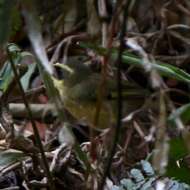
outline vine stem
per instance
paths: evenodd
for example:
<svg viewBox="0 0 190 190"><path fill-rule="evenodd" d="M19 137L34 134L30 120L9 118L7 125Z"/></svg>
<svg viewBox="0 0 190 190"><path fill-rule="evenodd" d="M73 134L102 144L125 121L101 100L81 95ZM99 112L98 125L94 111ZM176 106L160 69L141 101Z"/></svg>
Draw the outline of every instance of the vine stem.
<svg viewBox="0 0 190 190"><path fill-rule="evenodd" d="M50 173L48 162L46 157L45 154L44 150L43 145L40 138L39 132L34 120L33 119L32 113L26 97L23 88L19 79L19 74L18 76L17 70L14 63L11 52L9 50L9 46L7 46L7 52L11 66L12 69L15 77L15 79L19 87L21 94L22 97L25 105L29 120L31 121L32 126L34 133L35 140L38 147L40 151L42 160L43 162L44 170L46 174L48 181L48 183L50 190L55 190L55 186L53 178L51 172Z"/></svg>

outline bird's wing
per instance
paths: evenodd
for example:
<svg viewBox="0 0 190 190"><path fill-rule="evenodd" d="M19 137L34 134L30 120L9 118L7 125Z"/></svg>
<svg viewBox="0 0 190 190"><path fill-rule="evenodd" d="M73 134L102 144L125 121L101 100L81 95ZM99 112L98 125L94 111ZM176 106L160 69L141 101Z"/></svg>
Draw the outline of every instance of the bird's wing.
<svg viewBox="0 0 190 190"><path fill-rule="evenodd" d="M97 97L97 91L99 84L100 81L95 79L94 77L89 77L85 80L84 80L77 84L72 87L69 88L67 92L67 96L72 99L74 100L85 101L95 101Z"/></svg>

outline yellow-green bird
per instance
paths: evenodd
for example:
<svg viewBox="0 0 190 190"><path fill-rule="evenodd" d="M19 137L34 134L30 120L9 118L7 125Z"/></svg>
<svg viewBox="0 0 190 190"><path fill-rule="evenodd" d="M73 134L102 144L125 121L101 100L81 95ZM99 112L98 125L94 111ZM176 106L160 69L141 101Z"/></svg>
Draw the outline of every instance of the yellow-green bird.
<svg viewBox="0 0 190 190"><path fill-rule="evenodd" d="M95 114L97 106L97 96L99 88L101 78L101 74L93 71L90 67L82 62L70 62L69 64L65 65L58 64L62 68L63 76L63 80L60 81L56 80L55 83L58 89L64 104L64 106L72 115L75 118L80 122L87 124L87 125L101 129L109 127L115 123L116 119L116 98L116 94L117 84L116 80L112 77L107 77L106 83L104 87L104 94L102 98L102 103L101 110L99 115L99 119L98 126L94 126L94 122ZM147 91L138 85L127 81L122 82L123 88L123 96L124 102L123 116L141 107L143 104Z"/></svg>

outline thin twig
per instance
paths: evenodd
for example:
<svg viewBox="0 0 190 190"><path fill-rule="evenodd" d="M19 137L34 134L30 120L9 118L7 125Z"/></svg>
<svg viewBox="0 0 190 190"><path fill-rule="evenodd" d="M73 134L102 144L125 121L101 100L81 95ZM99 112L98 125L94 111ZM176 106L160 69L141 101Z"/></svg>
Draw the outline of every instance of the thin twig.
<svg viewBox="0 0 190 190"><path fill-rule="evenodd" d="M108 158L102 179L101 184L100 182L99 190L102 190L104 187L105 182L108 175L109 174L113 159L116 149L120 131L122 124L122 120L121 122L122 116L122 89L121 76L122 58L122 54L124 50L125 46L125 41L124 41L126 30L128 10L128 5L130 4L130 0L125 4L123 11L123 21L120 38L120 44L117 61L118 65L117 72L117 89L118 95L117 104L118 108L117 113L117 126L116 126L114 135L113 139L113 143L111 149L109 153Z"/></svg>
<svg viewBox="0 0 190 190"><path fill-rule="evenodd" d="M32 113L30 109L30 107L26 98L25 93L21 84L20 79L19 81L19 76L16 69L14 62L14 61L11 54L9 50L9 47L7 47L7 52L10 62L15 78L16 81L18 85L24 102L26 109L28 113L28 118L30 119L34 133L35 137L35 140L39 148L42 158L44 165L44 170L48 179L49 187L51 190L55 190L55 188L53 178L50 172L48 162L45 155L43 147L38 130L34 120L33 119Z"/></svg>

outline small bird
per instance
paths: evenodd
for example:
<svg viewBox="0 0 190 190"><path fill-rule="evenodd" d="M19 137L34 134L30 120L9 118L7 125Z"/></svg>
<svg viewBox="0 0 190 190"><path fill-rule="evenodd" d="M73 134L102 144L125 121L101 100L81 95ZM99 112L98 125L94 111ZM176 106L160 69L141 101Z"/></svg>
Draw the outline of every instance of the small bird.
<svg viewBox="0 0 190 190"><path fill-rule="evenodd" d="M63 80L55 80L55 85L57 88L63 101L65 109L71 113L73 117L77 119L78 121L99 129L107 128L114 124L116 120L117 106L116 96L117 82L113 77L107 77L106 83L104 87L104 94L102 98L102 104L101 109L99 115L99 119L98 126L94 126L94 120L97 104L97 96L99 88L101 78L101 74L92 70L89 65L82 62L71 62L68 64L58 64L56 65L62 68L63 76ZM142 106L146 96L147 91L138 85L127 81L122 81L122 88L123 86L122 92L124 101L123 110L123 114L128 114Z"/></svg>

